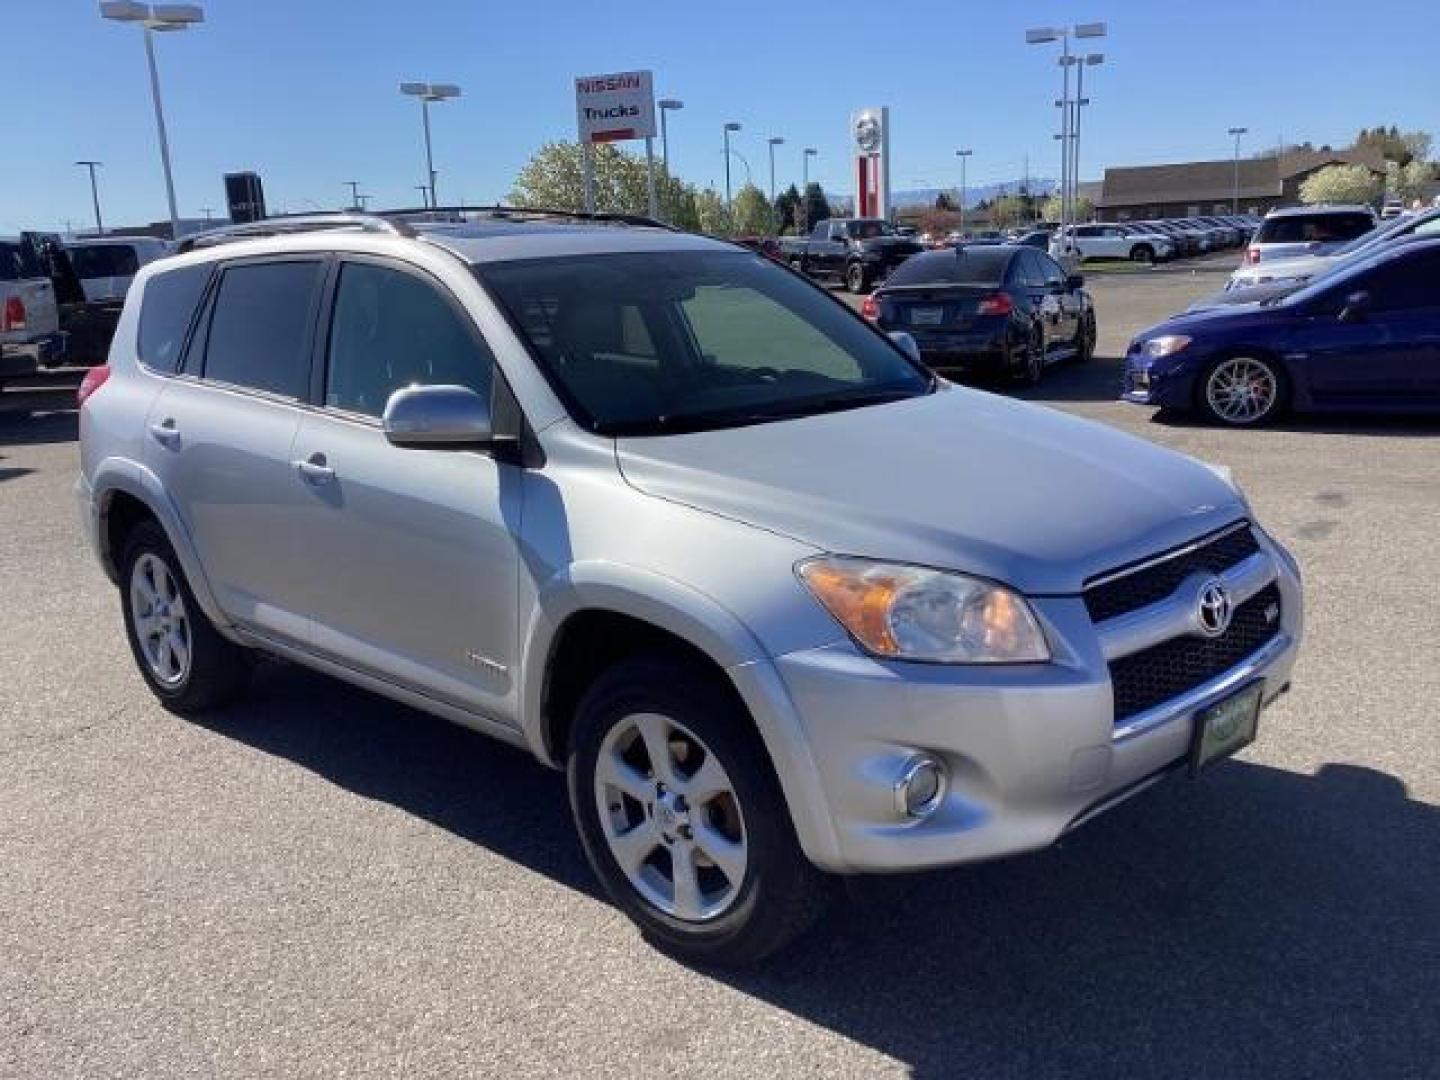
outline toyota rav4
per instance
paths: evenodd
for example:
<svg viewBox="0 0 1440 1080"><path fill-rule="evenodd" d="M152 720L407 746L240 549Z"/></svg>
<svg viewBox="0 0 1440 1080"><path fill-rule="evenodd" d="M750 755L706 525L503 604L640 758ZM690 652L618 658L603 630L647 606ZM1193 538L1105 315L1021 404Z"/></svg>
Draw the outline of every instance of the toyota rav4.
<svg viewBox="0 0 1440 1080"><path fill-rule="evenodd" d="M803 277L751 251L633 220L491 210L440 223L354 214L262 222L209 235L138 271L109 358L82 387L80 503L88 535L117 590L130 649L153 694L181 715L223 707L243 692L256 655L284 657L517 745L567 773L570 806L588 859L609 894L654 942L692 961L742 963L774 952L823 912L837 876L948 866L1040 848L1171 772L1198 772L1253 740L1260 710L1287 687L1303 621L1299 572L1223 472L1096 423L943 382L913 359L913 341L881 333Z"/></svg>

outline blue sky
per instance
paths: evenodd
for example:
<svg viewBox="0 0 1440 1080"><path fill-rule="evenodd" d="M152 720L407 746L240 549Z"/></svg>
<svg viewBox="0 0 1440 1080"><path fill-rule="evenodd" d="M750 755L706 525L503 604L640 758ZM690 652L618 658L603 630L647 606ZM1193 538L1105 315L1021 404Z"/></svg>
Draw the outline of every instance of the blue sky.
<svg viewBox="0 0 1440 1080"><path fill-rule="evenodd" d="M1012 180L1029 154L1033 174L1054 175L1057 74L1052 47L1025 46L1026 26L1105 19L1107 63L1088 77L1082 169L1089 180L1105 166L1228 156L1227 126L1248 126L1247 150L1285 139L1343 144L1362 126L1391 122L1440 134L1440 65L1434 60L1434 0L1398 0L1370 10L1336 0L1175 3L1168 0L1009 4L948 2L774 4L754 0L502 3L478 0L205 0L206 25L156 39L182 217L223 206L222 173L252 167L262 174L272 210L339 206L353 177L381 204L414 204L424 168L418 105L396 90L401 79L459 82L465 97L434 110L435 144L442 200L495 201L538 144L574 136L573 76L649 67L658 93L686 101L671 127L672 168L698 183L722 183L721 126L728 119L745 125L735 142L765 187L767 135L787 138L776 159L779 182L799 181L801 147L818 147L811 178L847 192L847 117L857 105L890 105L895 187L958 185L956 146L971 146L970 181ZM93 0L0 0L5 51L5 167L0 172L0 232L89 221L89 186L76 158L99 158L107 224L160 219L165 206L139 30L99 19Z"/></svg>

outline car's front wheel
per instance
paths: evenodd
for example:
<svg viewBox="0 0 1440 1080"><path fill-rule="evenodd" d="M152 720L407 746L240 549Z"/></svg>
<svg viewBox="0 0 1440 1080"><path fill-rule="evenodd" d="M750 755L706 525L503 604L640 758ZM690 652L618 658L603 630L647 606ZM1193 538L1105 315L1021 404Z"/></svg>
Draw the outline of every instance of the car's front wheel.
<svg viewBox="0 0 1440 1080"><path fill-rule="evenodd" d="M1268 358L1256 356L1233 356L1211 363L1201 380L1197 396L1200 409L1212 422L1235 427L1251 427L1260 425L1275 417L1283 409L1287 391L1285 375L1276 363Z"/></svg>
<svg viewBox="0 0 1440 1080"><path fill-rule="evenodd" d="M657 657L624 662L604 673L584 696L576 715L567 775L572 809L588 859L612 899L656 945L688 961L731 965L755 962L777 951L808 927L824 911L831 883L803 856L787 808L762 743L732 693L710 673L686 662Z"/></svg>
<svg viewBox="0 0 1440 1080"><path fill-rule="evenodd" d="M221 637L200 607L165 533L154 521L139 523L125 539L121 560L121 599L127 637L138 667L150 689L166 707L183 715L203 712L226 705L244 692L252 672L249 653Z"/></svg>

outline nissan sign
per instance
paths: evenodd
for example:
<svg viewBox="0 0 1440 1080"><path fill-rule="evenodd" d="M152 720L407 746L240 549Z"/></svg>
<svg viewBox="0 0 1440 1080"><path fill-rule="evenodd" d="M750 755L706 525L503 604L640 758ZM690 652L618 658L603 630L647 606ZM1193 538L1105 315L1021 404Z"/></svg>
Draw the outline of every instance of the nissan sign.
<svg viewBox="0 0 1440 1080"><path fill-rule="evenodd" d="M577 131L582 144L652 138L657 135L651 71L636 71L616 74L576 78Z"/></svg>

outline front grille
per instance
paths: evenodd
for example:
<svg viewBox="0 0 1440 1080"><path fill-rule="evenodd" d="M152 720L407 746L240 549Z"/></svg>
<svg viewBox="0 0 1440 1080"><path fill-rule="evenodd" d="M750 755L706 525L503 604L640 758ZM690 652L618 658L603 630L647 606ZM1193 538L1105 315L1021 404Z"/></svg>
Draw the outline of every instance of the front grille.
<svg viewBox="0 0 1440 1080"><path fill-rule="evenodd" d="M1083 597L1092 621L1099 622L1140 608L1168 597L1188 577L1197 572L1221 573L1261 550L1251 528L1243 526L1217 536L1192 550L1086 589Z"/></svg>
<svg viewBox="0 0 1440 1080"><path fill-rule="evenodd" d="M1195 688L1236 666L1275 637L1280 629L1281 596L1276 584L1272 583L1236 608L1227 632L1216 639L1189 635L1175 638L1111 662L1109 668L1113 688L1115 720L1117 724Z"/></svg>

